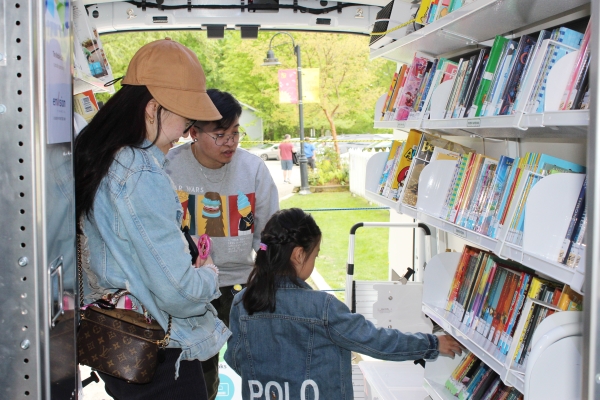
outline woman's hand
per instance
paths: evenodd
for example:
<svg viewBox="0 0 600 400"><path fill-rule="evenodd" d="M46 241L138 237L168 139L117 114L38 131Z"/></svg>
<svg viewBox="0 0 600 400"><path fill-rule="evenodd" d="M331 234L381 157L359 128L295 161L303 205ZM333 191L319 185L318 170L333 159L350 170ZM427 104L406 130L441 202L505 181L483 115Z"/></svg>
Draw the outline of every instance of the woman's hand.
<svg viewBox="0 0 600 400"><path fill-rule="evenodd" d="M438 340L439 344L438 349L441 355L447 356L453 358L454 358L456 354L460 356L463 349L460 343L450 335L439 335Z"/></svg>
<svg viewBox="0 0 600 400"><path fill-rule="evenodd" d="M208 264L214 264L214 263L210 255L207 255L209 256L205 259L202 259L202 258L198 256L196 260L195 267L196 268L202 267L203 265Z"/></svg>

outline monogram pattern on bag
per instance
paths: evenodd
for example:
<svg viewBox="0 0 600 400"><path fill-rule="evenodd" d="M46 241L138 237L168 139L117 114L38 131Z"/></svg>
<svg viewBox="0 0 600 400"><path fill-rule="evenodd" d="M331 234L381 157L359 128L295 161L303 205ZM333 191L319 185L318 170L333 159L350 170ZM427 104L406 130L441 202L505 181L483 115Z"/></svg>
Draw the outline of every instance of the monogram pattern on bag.
<svg viewBox="0 0 600 400"><path fill-rule="evenodd" d="M78 334L78 351L79 363L89 366L99 371L130 382L139 383L145 383L150 382L156 369L158 345L153 342L144 340L135 336L141 336L155 341L164 338L164 332L143 329L143 325L135 327L122 320L116 325L112 317L98 313L93 315L94 321L84 315ZM143 319L144 325L148 326ZM121 327L118 331L117 326Z"/></svg>

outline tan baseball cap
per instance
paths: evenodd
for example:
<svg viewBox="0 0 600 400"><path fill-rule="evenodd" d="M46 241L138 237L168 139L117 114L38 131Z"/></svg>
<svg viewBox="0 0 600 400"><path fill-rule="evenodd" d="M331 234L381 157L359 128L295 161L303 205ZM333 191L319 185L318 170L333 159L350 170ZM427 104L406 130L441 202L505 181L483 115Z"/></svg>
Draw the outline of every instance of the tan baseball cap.
<svg viewBox="0 0 600 400"><path fill-rule="evenodd" d="M147 87L154 98L160 105L172 112L189 119L201 121L219 121L222 117L206 92L206 81L203 69L196 55L189 49L181 44L167 38L149 43L140 48L132 58L122 84L131 85L143 85Z"/></svg>

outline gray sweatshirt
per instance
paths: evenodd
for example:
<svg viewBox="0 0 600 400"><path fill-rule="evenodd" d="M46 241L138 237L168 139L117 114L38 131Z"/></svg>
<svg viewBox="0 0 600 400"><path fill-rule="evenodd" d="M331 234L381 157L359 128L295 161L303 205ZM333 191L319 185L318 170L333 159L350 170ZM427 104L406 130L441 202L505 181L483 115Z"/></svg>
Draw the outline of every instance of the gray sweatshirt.
<svg viewBox="0 0 600 400"><path fill-rule="evenodd" d="M268 169L261 159L239 147L230 163L219 169L213 170L201 166L191 152L190 143L186 143L170 150L166 157L168 161L164 169L174 182L184 211L183 226L189 226L191 234L197 236L207 233L212 239L211 257L219 269L220 287L238 284L245 284L254 263L254 251L258 249L260 241L260 234L271 215L279 209L278 192Z"/></svg>

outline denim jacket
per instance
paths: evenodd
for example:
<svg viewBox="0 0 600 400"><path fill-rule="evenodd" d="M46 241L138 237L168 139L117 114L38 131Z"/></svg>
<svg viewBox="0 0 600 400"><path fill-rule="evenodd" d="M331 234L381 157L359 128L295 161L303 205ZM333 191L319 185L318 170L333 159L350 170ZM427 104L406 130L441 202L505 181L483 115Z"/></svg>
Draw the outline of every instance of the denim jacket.
<svg viewBox="0 0 600 400"><path fill-rule="evenodd" d="M279 282L276 297L276 309L274 313L265 311L248 315L241 301L246 289L237 294L233 303L230 316L230 328L232 332L224 359L242 378L242 394L244 399L353 399L351 368L351 351L380 359L398 361L421 359L433 360L438 356L438 340L436 336L422 333L406 334L394 329L377 328L360 314L352 314L346 305L330 294L313 290L302 280L300 288L287 279Z"/></svg>
<svg viewBox="0 0 600 400"><path fill-rule="evenodd" d="M89 252L89 266L86 270L88 279L87 300L95 300L101 292L128 289L137 301L141 302L162 327L167 330L168 315L173 316L169 347L182 348L182 353L176 365L178 372L179 360L205 360L217 353L231 334L226 326L216 317L217 313L210 301L220 296L218 285L218 275L209 268L196 268L192 266L188 245L180 229L183 212L177 195L170 179L163 170L166 156L146 139L143 149L127 147L120 150L99 187L95 197L92 213L83 223Z"/></svg>

